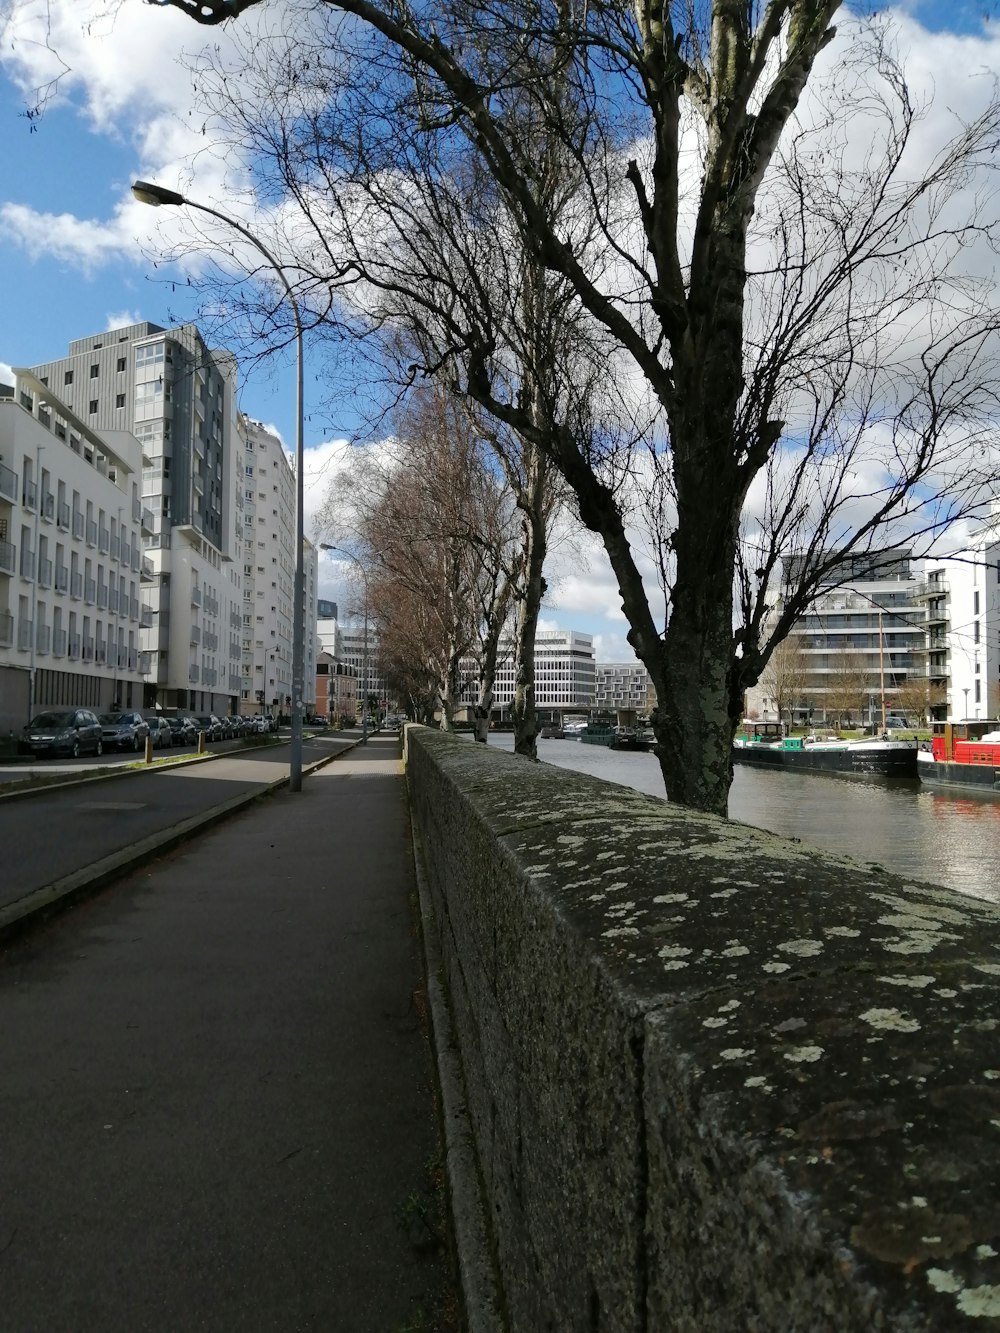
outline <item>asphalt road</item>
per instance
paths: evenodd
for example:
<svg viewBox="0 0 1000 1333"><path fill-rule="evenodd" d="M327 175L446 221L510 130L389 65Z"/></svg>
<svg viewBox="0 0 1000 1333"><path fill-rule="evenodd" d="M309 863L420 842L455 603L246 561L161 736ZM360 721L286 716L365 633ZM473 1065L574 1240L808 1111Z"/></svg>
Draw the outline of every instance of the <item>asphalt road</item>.
<svg viewBox="0 0 1000 1333"><path fill-rule="evenodd" d="M196 763L175 767L134 768L115 776L39 789L28 796L0 801L0 844L5 850L0 862L0 911L34 893L119 853L124 853L189 821L195 821L243 796L262 793L288 773L290 745L237 748ZM303 741L303 767L350 747L359 739L355 733L330 733ZM93 765L76 760L82 779ZM40 772L54 772L55 768L39 768Z"/></svg>

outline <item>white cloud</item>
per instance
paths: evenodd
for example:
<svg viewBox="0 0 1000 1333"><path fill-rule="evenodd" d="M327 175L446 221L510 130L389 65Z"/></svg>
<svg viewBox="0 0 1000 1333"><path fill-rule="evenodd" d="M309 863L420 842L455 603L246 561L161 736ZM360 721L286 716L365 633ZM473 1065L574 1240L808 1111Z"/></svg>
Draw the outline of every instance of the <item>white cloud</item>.
<svg viewBox="0 0 1000 1333"><path fill-rule="evenodd" d="M0 361L0 384L14 386L15 378L13 368L7 363Z"/></svg>

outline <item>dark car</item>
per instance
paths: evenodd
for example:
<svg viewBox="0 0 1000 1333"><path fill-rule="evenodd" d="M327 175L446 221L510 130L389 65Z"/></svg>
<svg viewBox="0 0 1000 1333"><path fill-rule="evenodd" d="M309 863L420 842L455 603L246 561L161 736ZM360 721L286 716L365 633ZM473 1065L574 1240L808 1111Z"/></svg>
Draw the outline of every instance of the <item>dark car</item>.
<svg viewBox="0 0 1000 1333"><path fill-rule="evenodd" d="M146 737L149 733L149 723L136 711L122 711L100 715L104 748L110 750L126 750L137 751L144 747Z"/></svg>
<svg viewBox="0 0 1000 1333"><path fill-rule="evenodd" d="M171 731L173 746L191 746L197 743L198 727L194 720L187 716L172 716L165 718Z"/></svg>
<svg viewBox="0 0 1000 1333"><path fill-rule="evenodd" d="M101 755L103 751L103 728L98 716L88 708L46 710L39 713L23 730L18 746L19 752L37 755L50 755L63 754L75 757L85 752Z"/></svg>
<svg viewBox="0 0 1000 1333"><path fill-rule="evenodd" d="M195 715L194 721L200 731L204 732L207 743L223 739L223 728L220 719L214 715Z"/></svg>
<svg viewBox="0 0 1000 1333"><path fill-rule="evenodd" d="M173 736L167 718L160 714L149 714L145 717L149 727L149 734L154 749L167 748L173 746Z"/></svg>

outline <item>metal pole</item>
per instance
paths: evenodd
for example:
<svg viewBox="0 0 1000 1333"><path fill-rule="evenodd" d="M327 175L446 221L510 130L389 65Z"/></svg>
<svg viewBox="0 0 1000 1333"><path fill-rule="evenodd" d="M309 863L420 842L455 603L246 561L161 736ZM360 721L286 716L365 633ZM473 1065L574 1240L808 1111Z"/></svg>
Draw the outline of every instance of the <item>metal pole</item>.
<svg viewBox="0 0 1000 1333"><path fill-rule="evenodd" d="M364 578L365 594L364 617L363 664L364 693L362 739L362 744L367 744L368 731L369 682L368 673L368 615L369 611L368 594L368 584L367 575L362 566L357 562Z"/></svg>
<svg viewBox="0 0 1000 1333"><path fill-rule="evenodd" d="M289 791L301 792L302 756L302 708L304 685L304 404L303 333L299 304L281 266L263 242L236 219L214 208L152 183L137 180L132 187L133 195L141 202L153 205L185 205L214 217L238 232L262 255L278 277L293 315L295 327L297 373L295 454L296 458L296 554L294 582L291 739Z"/></svg>

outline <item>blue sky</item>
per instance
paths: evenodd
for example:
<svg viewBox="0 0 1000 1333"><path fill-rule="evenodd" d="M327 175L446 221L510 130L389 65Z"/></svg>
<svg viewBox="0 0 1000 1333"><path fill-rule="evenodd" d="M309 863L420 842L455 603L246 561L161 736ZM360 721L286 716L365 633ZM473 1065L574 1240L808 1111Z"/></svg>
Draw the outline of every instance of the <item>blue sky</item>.
<svg viewBox="0 0 1000 1333"><path fill-rule="evenodd" d="M137 176L154 179L211 203L225 197L221 163L199 156L197 129L188 118L189 82L176 57L208 40L225 40L170 11L158 11L135 0L115 6L108 0L0 0L0 122L3 150L0 195L0 378L4 366L33 364L64 354L68 340L139 318L165 324L198 318L198 291L188 285L180 264L153 267L148 255L179 234L175 210L144 208L132 200L128 187ZM602 552L586 536L553 557L544 623L594 634L600 660L631 659L614 581ZM934 71L941 34L965 35L961 59L967 70L996 69L995 23L983 18L991 0L910 0L899 11L918 67ZM307 366L307 523L333 478L344 476L344 436L357 426L348 406L332 418L316 409L318 356ZM294 373L290 357L241 378L241 406L251 415L275 426L289 445L294 439ZM35 87L62 74L40 117L26 117ZM338 567L324 567L321 591L344 601L347 595ZM45 19L51 24L51 42L67 69L46 48Z"/></svg>

